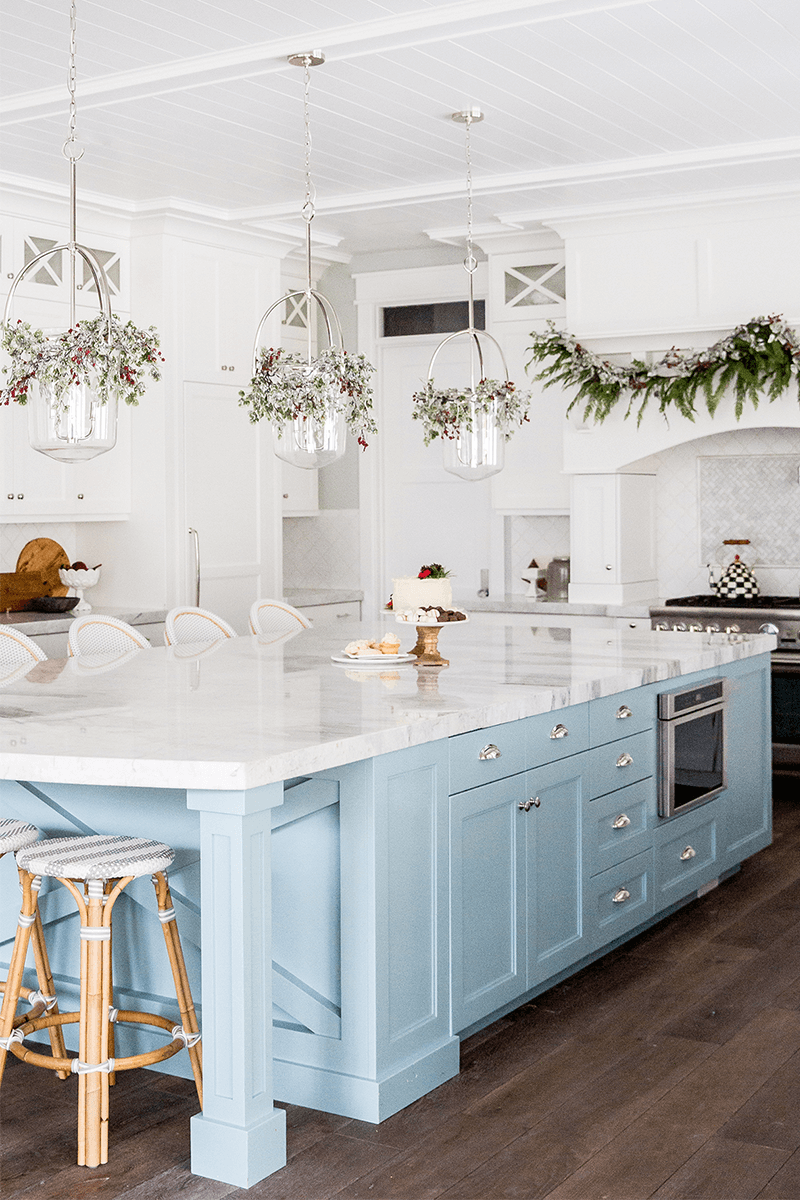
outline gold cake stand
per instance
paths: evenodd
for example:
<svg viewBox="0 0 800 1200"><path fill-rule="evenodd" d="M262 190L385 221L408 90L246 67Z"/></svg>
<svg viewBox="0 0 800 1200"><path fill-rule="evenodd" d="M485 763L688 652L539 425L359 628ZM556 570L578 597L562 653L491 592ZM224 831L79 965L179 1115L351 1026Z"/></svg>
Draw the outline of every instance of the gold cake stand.
<svg viewBox="0 0 800 1200"><path fill-rule="evenodd" d="M454 621L416 626L417 640L415 646L408 652L417 658L417 666L444 667L449 666L449 660L442 657L438 649L438 641L439 633L442 628L466 624L470 618L466 617L463 621ZM398 624L408 624L408 622L398 618Z"/></svg>

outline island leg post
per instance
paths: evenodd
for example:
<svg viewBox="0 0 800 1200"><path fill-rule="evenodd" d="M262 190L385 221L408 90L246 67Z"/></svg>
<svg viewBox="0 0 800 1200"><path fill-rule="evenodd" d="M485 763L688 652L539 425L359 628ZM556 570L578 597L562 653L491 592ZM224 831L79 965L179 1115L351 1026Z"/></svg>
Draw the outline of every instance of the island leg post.
<svg viewBox="0 0 800 1200"><path fill-rule="evenodd" d="M286 1164L285 1111L273 1107L272 1066L271 809L283 802L283 785L279 783L239 792L188 791L187 807L200 810L201 878L202 1029L204 1050L204 1111L191 1119L191 1172L246 1189Z"/></svg>

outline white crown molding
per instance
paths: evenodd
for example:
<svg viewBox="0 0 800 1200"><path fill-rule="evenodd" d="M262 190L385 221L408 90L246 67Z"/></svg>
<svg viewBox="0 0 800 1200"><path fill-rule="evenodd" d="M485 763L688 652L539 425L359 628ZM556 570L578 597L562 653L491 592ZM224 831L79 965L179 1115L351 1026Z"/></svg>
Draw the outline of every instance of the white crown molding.
<svg viewBox="0 0 800 1200"><path fill-rule="evenodd" d="M465 0L441 7L419 8L412 12L316 31L306 41L325 48L329 61L343 60L413 46L493 32L499 29L566 19L580 15L648 4L653 0ZM286 56L303 50L296 36L173 61L156 66L80 81L81 108L93 108L144 97L209 86L252 76L291 70ZM62 87L17 94L0 100L0 126L63 114L65 102Z"/></svg>

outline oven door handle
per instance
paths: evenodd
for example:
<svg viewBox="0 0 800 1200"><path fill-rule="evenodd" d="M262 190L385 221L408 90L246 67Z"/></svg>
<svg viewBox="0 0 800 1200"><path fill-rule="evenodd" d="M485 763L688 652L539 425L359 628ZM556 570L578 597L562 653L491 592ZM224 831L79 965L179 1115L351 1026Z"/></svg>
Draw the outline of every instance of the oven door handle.
<svg viewBox="0 0 800 1200"><path fill-rule="evenodd" d="M800 674L800 652L786 651L773 651L771 655L771 663L773 669L778 668L782 674Z"/></svg>

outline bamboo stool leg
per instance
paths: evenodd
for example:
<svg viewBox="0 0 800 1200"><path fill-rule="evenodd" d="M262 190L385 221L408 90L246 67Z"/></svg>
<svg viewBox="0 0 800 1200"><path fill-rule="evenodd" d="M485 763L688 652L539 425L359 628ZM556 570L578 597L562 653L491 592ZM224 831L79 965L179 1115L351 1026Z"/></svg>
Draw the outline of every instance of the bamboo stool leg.
<svg viewBox="0 0 800 1200"><path fill-rule="evenodd" d="M203 1104L202 1083L202 1052L199 1035L199 1028L191 992L166 873L158 872L152 876L157 898L158 908L173 977L183 1028L188 1037L186 1041L201 1109Z"/></svg>
<svg viewBox="0 0 800 1200"><path fill-rule="evenodd" d="M1 1084L17 1004L19 998L27 952L36 913L36 897L31 885L35 877L26 872L20 871L20 877L22 885L22 903L14 945L0 1013L0 1082Z"/></svg>
<svg viewBox="0 0 800 1200"><path fill-rule="evenodd" d="M108 1075L100 1065L107 1061L103 1056L104 1034L108 1028L108 1008L104 1006L105 991L103 975L104 943L111 933L103 921L103 883L99 880L88 880L86 884L87 901L81 914L81 978L80 1059L87 1070L79 1072L79 1151L78 1164L95 1167L107 1161L102 1152L103 1141L107 1141ZM104 1140L103 1127L103 1110L106 1114L106 1131Z"/></svg>
<svg viewBox="0 0 800 1200"><path fill-rule="evenodd" d="M109 940L108 961L108 984L107 988L108 998L108 1009L109 1015L113 1004L113 931L109 920L109 928L111 932ZM115 1032L113 1023L109 1018L107 1057L113 1060L115 1053ZM113 881L105 881L105 898L104 903L108 903L108 897L113 887ZM114 1086L116 1082L116 1071L110 1071L108 1076L109 1086Z"/></svg>
<svg viewBox="0 0 800 1200"><path fill-rule="evenodd" d="M32 888L36 894L36 911L34 924L31 931L31 938L40 992L51 997L56 994L38 906L38 889L35 879ZM53 1056L57 1058L67 1058L61 1025L50 1026L49 1034ZM69 1078L69 1072L59 1070L58 1075L61 1079ZM53 1013L59 1013L57 1001L48 1009Z"/></svg>

